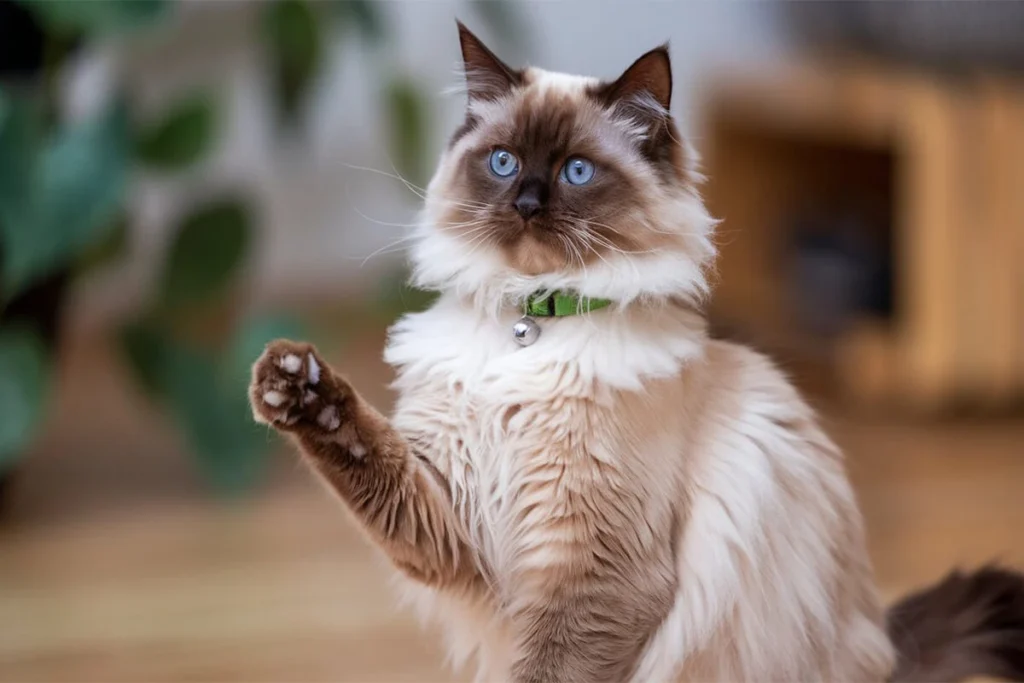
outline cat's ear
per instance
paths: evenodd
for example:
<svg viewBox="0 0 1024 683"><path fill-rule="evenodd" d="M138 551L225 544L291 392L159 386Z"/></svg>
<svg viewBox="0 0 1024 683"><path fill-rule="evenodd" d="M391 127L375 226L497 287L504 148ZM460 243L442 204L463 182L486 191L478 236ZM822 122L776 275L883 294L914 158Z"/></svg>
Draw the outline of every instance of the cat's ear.
<svg viewBox="0 0 1024 683"><path fill-rule="evenodd" d="M652 98L665 112L669 112L672 90L672 81L671 66L667 44L663 44L639 57L617 80L602 87L600 93L607 104L612 105L625 101Z"/></svg>
<svg viewBox="0 0 1024 683"><path fill-rule="evenodd" d="M469 100L494 100L503 97L514 87L522 83L522 73L510 67L503 62L489 49L463 24L457 21L467 89Z"/></svg>

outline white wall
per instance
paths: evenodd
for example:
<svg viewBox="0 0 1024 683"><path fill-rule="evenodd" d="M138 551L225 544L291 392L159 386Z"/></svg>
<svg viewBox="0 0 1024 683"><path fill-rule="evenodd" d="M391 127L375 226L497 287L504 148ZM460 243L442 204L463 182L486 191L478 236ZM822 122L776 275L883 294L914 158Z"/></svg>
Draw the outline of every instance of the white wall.
<svg viewBox="0 0 1024 683"><path fill-rule="evenodd" d="M201 174L187 179L141 179L135 198L139 219L131 262L88 282L75 308L80 323L117 316L144 296L174 217L196 197L223 187L248 187L261 208L261 241L253 265L253 299L259 301L340 295L372 286L383 271L394 266L401 253L372 258L363 266L365 256L401 237L401 224L412 220L417 198L395 180L351 167L364 166L391 173L378 120L380 116L366 51L352 41L331 46L330 64L310 103L304 136L282 139L275 131L258 52L258 3L187 2L176 26L91 55L69 78L70 97L80 110L96 99L97 83L123 78L144 108L158 110L162 103L196 88L212 88L222 95L225 112L222 140ZM674 110L685 132L692 130L696 87L722 66L758 67L784 56L788 45L769 3L569 0L517 3L528 30L522 38L530 62L549 69L613 77L645 50L668 40L672 51L675 83ZM463 101L440 93L457 82L458 51L454 19L459 16L486 40L491 38L475 11L464 2L426 0L385 2L381 8L393 21L398 38L378 57L416 74L425 91L434 94L434 152L438 152L461 117ZM492 44L512 62L521 57L502 49L497 39Z"/></svg>

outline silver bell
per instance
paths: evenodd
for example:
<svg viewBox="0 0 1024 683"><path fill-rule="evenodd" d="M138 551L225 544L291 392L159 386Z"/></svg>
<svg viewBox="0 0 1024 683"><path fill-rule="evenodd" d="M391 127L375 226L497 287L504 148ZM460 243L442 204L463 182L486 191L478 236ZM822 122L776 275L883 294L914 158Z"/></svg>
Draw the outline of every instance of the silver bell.
<svg viewBox="0 0 1024 683"><path fill-rule="evenodd" d="M523 317L514 324L512 329L514 342L523 347L531 345L536 342L540 335L541 329L537 323L530 317Z"/></svg>

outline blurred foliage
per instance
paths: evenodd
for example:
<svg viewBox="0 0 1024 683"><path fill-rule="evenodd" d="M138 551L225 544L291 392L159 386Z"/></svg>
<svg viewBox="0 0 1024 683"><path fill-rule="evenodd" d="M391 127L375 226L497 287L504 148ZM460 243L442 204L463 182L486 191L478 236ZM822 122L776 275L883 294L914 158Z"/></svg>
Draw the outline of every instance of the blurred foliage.
<svg viewBox="0 0 1024 683"><path fill-rule="evenodd" d="M319 71L322 52L322 39L319 19L316 7L313 3L300 0L274 0L266 4L264 11L264 26L270 54L279 109L286 119L293 119L307 89Z"/></svg>
<svg viewBox="0 0 1024 683"><path fill-rule="evenodd" d="M24 4L29 6L48 30L59 33L83 33L95 36L137 28L155 21L168 13L170 0L25 0Z"/></svg>
<svg viewBox="0 0 1024 683"><path fill-rule="evenodd" d="M404 313L421 311L427 309L437 298L437 293L416 288L409 284L408 272L403 268L392 277L386 278L376 296L370 313L379 317L382 323L388 323Z"/></svg>
<svg viewBox="0 0 1024 683"><path fill-rule="evenodd" d="M4 415L0 422L0 469L10 463L29 442L36 428L42 419L50 365L45 346L33 329L13 328L0 329L0 414Z"/></svg>
<svg viewBox="0 0 1024 683"><path fill-rule="evenodd" d="M211 149L216 125L214 107L208 98L197 96L178 103L156 123L139 131L135 143L135 154L139 161L155 170L170 171L180 170L196 162Z"/></svg>
<svg viewBox="0 0 1024 683"><path fill-rule="evenodd" d="M55 333L41 323L5 315L41 287L56 293L50 309L38 312L38 320L56 320L71 277L115 262L128 252L133 217L127 200L137 170L172 176L194 170L214 149L220 132L217 99L213 93L191 93L170 104L163 112L142 120L129 97L118 96L89 120L63 121L56 96L62 68L72 54L118 36L166 23L171 25L180 0L0 0L28 10L30 25L42 41L19 66L17 92L0 84L0 412L0 476L27 446L44 418ZM212 484L224 492L240 492L257 480L273 441L269 431L252 423L246 397L250 365L272 338L307 336L298 320L270 314L227 321L217 338L198 341L188 334L206 310L226 310L257 238L255 209L243 192L209 197L201 204L183 208L158 271L155 291L134 319L122 322L116 344L139 387L172 418ZM293 124L315 81L322 76L326 44L355 38L360 46L375 50L393 38L386 4L369 0L268 0L261 5L260 35L277 107L283 120ZM392 157L399 171L415 183L425 182L430 108L414 77L378 53L373 60ZM390 279L368 310L389 317L428 305L433 296L406 286L405 273ZM500 0L475 4L495 32L517 25Z"/></svg>
<svg viewBox="0 0 1024 683"><path fill-rule="evenodd" d="M334 3L339 16L342 20L356 29L360 35L371 45L378 45L386 36L386 20L382 14L382 3L371 0L344 0Z"/></svg>
<svg viewBox="0 0 1024 683"><path fill-rule="evenodd" d="M134 127L130 103L119 97L92 119L71 123L60 120L52 84L72 44L81 45L150 24L170 14L173 2L143 0L92 0L23 2L35 15L51 45L32 82L19 84L18 92L0 89L0 299L5 307L48 277L67 272L79 274L115 261L127 251L132 217L125 202L133 168L178 174L195 166L212 150L218 130L213 98L202 95L185 96L151 121ZM164 407L179 426L209 479L224 491L236 491L253 482L272 443L265 430L251 423L246 398L247 379L238 372L237 348L250 350L270 340L264 335L279 332L302 336L301 329L273 318L236 321L222 341L203 348L183 340L191 310L229 296L255 238L253 213L247 202L235 196L221 196L185 210L172 235L151 303L121 330L119 347L143 390ZM28 443L42 417L50 364L47 347L33 329L13 325L0 317L0 408L6 412L0 431L0 471L11 464Z"/></svg>
<svg viewBox="0 0 1024 683"><path fill-rule="evenodd" d="M86 273L92 270L102 268L115 262L126 254L128 249L129 229L129 220L126 214L120 213L107 227L101 230L99 238L95 239L83 250L78 254L74 269L78 273Z"/></svg>
<svg viewBox="0 0 1024 683"><path fill-rule="evenodd" d="M270 341L282 338L296 339L306 336L301 322L291 316L277 315L264 315L243 320L237 329L226 350L224 370L229 381L238 381L248 384L252 365Z"/></svg>
<svg viewBox="0 0 1024 683"><path fill-rule="evenodd" d="M0 209L0 225L3 231L2 285L5 298L9 299L43 277L66 265L82 250L103 237L102 231L111 225L123 201L128 163L127 119L124 107L116 104L92 120L61 128L46 136L41 135L28 106L15 101L0 133L0 152L4 157L4 170L0 175Z"/></svg>
<svg viewBox="0 0 1024 683"><path fill-rule="evenodd" d="M125 327L121 334L121 344L134 375L149 395L162 404L181 425L185 438L211 482L224 493L236 493L245 489L256 481L263 468L263 458L254 456L265 452L272 442L270 431L253 424L246 391L251 364L269 341L282 337L299 338L306 335L300 322L288 318L263 316L243 321L223 349L214 354L187 342L177 340L166 322L155 320L138 321Z"/></svg>
<svg viewBox="0 0 1024 683"><path fill-rule="evenodd" d="M395 79L389 86L387 94L387 111L389 119L390 152L399 173L416 185L425 186L429 172L426 166L426 157L424 153L429 126L424 98L415 84L410 79Z"/></svg>
<svg viewBox="0 0 1024 683"><path fill-rule="evenodd" d="M225 198L191 210L178 227L160 278L159 305L162 309L174 309L193 304L198 304L222 293L235 277L243 264L251 237L251 221L245 201L233 198Z"/></svg>

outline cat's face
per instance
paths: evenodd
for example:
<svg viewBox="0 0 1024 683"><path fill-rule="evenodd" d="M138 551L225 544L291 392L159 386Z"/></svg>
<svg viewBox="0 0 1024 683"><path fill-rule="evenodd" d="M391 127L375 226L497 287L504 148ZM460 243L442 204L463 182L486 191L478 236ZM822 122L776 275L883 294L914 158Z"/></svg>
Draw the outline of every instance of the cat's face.
<svg viewBox="0 0 1024 683"><path fill-rule="evenodd" d="M682 143L668 111L672 82L667 50L662 46L641 57L613 82L530 69L515 70L503 63L460 24L469 105L463 125L456 132L429 189L426 208L431 228L462 247L461 258L493 261L525 278L577 275L622 261L642 259L645 255L693 252L692 238L699 232L705 240L709 227L690 224L695 206L680 210L680 203L694 204L706 219L692 186L687 148Z"/></svg>

